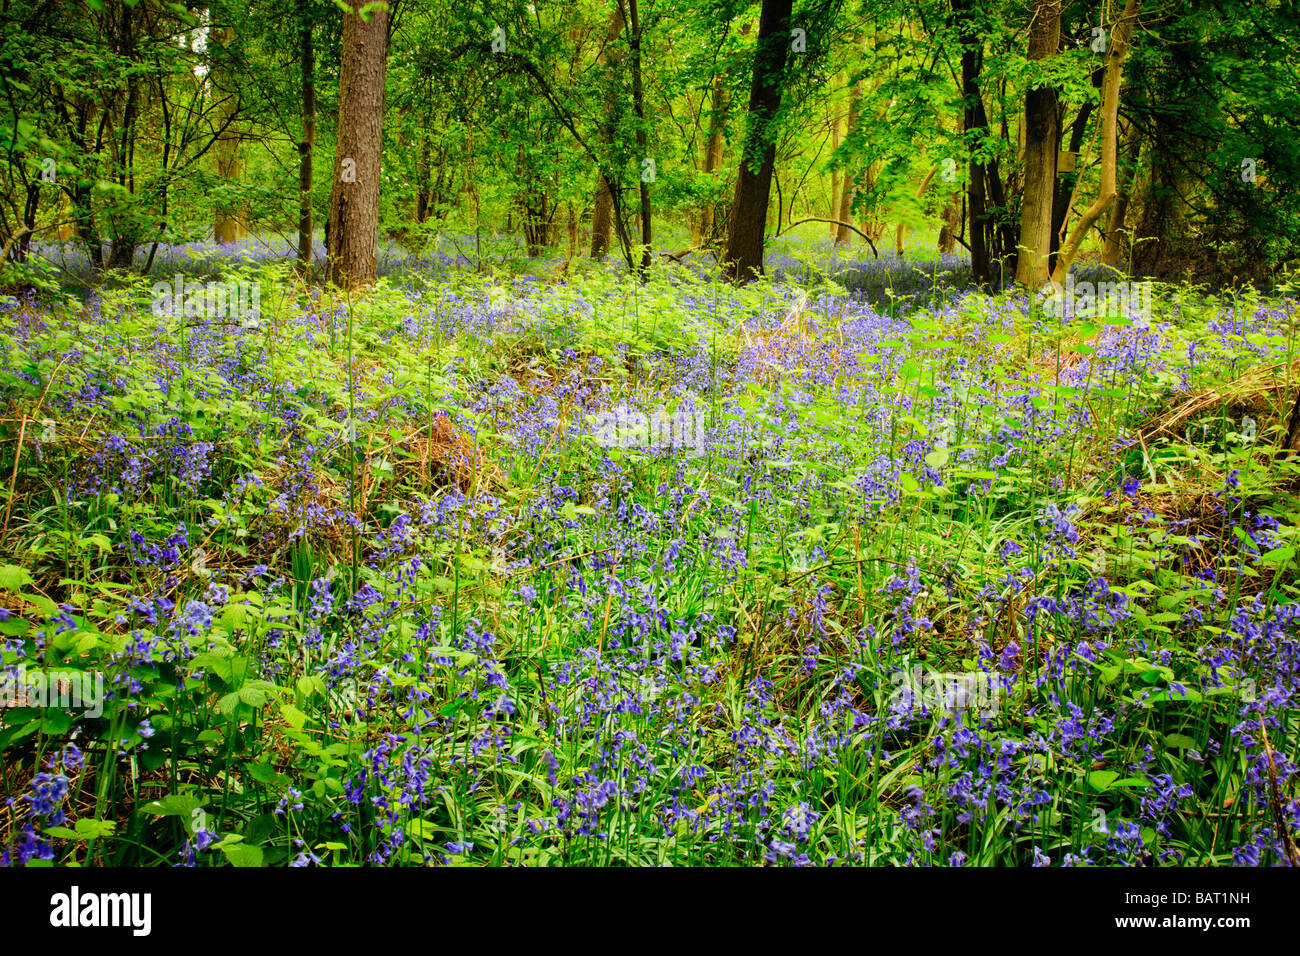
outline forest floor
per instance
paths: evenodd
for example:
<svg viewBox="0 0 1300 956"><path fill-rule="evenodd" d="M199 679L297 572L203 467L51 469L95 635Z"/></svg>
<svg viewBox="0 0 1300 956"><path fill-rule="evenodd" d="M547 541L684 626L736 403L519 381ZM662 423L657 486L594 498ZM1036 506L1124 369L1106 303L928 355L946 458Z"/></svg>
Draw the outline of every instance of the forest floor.
<svg viewBox="0 0 1300 956"><path fill-rule="evenodd" d="M0 733L2 859L143 865L412 864L1271 864L1297 860L1300 646L1298 457L1279 451L1300 373L1295 299L1160 285L1141 296L1088 302L1079 285L1057 310L1013 292L983 295L896 264L872 264L834 283L809 266L740 289L665 263L646 286L599 267L548 280L458 269L407 270L354 297L305 288L269 259L239 270L258 292L256 313L171 315L149 281L122 282L89 296L13 298L0 305L0 657L5 677Z"/></svg>

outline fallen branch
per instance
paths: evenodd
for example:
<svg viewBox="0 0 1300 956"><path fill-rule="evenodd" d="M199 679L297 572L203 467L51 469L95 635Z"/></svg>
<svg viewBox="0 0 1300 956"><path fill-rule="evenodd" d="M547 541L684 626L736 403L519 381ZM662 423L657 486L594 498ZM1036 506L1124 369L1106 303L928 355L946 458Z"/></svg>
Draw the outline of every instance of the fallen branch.
<svg viewBox="0 0 1300 956"><path fill-rule="evenodd" d="M875 258L879 259L879 254L872 240L863 232L852 224L838 220L815 217L809 217L792 223L772 238L778 238L797 226L805 223L812 222L835 224L846 227L861 236L871 248Z"/></svg>

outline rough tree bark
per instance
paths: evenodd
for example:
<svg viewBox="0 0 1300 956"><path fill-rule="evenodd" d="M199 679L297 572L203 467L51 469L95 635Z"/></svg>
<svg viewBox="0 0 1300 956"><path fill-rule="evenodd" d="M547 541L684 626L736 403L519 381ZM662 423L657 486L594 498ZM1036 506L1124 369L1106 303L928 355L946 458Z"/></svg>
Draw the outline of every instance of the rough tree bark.
<svg viewBox="0 0 1300 956"><path fill-rule="evenodd" d="M1054 87L1045 84L1033 87L1026 93L1024 166L1025 176L1016 272L1017 283L1036 289L1048 280L1053 203L1055 192L1060 133L1057 91ZM1056 55L1059 47L1062 0L1035 0L1029 31L1028 58L1034 61L1044 61Z"/></svg>
<svg viewBox="0 0 1300 956"><path fill-rule="evenodd" d="M337 285L356 286L370 283L376 278L384 86L388 40L388 7L376 8L366 21L353 12L344 14L340 63L338 141L333 169L328 238L327 280Z"/></svg>
<svg viewBox="0 0 1300 956"><path fill-rule="evenodd" d="M765 232L772 176L776 157L776 138L775 121L781 105L790 40L792 0L762 0L745 140L740 159L728 238L723 258L723 270L733 281L747 281L762 273Z"/></svg>

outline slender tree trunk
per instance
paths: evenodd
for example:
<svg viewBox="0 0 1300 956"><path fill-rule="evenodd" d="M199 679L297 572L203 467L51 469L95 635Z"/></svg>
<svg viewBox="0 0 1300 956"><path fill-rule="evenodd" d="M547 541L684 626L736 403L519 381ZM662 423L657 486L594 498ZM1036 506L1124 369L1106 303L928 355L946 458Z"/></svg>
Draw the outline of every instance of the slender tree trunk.
<svg viewBox="0 0 1300 956"><path fill-rule="evenodd" d="M1123 163L1116 176L1123 176L1114 207L1112 209L1103 249L1102 262L1116 268L1125 254L1127 233L1125 225L1128 209L1136 175L1136 169L1142 141L1140 133L1134 129L1130 133Z"/></svg>
<svg viewBox="0 0 1300 956"><path fill-rule="evenodd" d="M352 286L368 284L376 278L382 130L387 47L388 7L375 8L366 22L355 12L344 14L340 64L338 139L332 179L327 279L334 284Z"/></svg>
<svg viewBox="0 0 1300 956"><path fill-rule="evenodd" d="M1053 281L1063 284L1085 235L1115 201L1117 190L1118 103L1124 64L1130 48L1130 40L1136 20L1138 0L1127 0L1123 11L1110 33L1107 49L1101 101L1101 164L1099 193L1090 207L1082 214L1062 246L1052 276Z"/></svg>
<svg viewBox="0 0 1300 956"><path fill-rule="evenodd" d="M430 138L427 132L422 132L419 158L417 162L416 217L417 223L424 223L428 217L430 208L436 189L432 181L432 146ZM440 169L439 178L443 175Z"/></svg>
<svg viewBox="0 0 1300 956"><path fill-rule="evenodd" d="M957 192L950 195L943 211L942 218L943 222L938 239L937 248L941 255L951 254L955 251L957 234L960 227L960 209L961 193Z"/></svg>
<svg viewBox="0 0 1300 956"><path fill-rule="evenodd" d="M300 67L301 73L303 134L298 148L299 158L299 208L297 254L297 267L301 275L307 274L311 264L314 228L312 195L313 189L313 157L316 121L313 26L309 17L310 0L297 0L300 36Z"/></svg>
<svg viewBox="0 0 1300 956"><path fill-rule="evenodd" d="M992 280L990 253L991 226L986 213L987 204L985 184L986 166L976 160L971 133L987 129L979 86L983 57L983 35L974 22L974 0L954 0L954 13L960 25L962 58L963 130L966 135L966 144L972 156L968 166L967 211L973 278L979 285L987 287Z"/></svg>
<svg viewBox="0 0 1300 956"><path fill-rule="evenodd" d="M1096 107L1090 99L1080 109L1070 127L1070 136L1066 150L1072 164L1063 169L1058 161L1057 178L1053 199L1049 271L1054 270L1059 251L1060 244L1064 237L1080 174L1078 159L1090 118ZM1093 71L1092 80L1094 87L1100 90L1104 76L1104 62L1103 66Z"/></svg>
<svg viewBox="0 0 1300 956"><path fill-rule="evenodd" d="M850 168L845 166L842 174L840 198L838 204L840 225L836 227L835 240L838 245L848 245L852 242L851 230L844 224L851 221L853 200L855 191L855 178ZM860 82L854 82L850 87L846 132L846 136L851 138L860 121L861 103L861 91Z"/></svg>
<svg viewBox="0 0 1300 956"><path fill-rule="evenodd" d="M619 107L618 87L616 81L617 72L622 60L622 52L615 45L625 26L621 4L615 3L604 39L604 46L597 60L604 72L605 92L605 117L604 142L607 147L612 147L618 123ZM595 259L602 258L610 248L613 228L614 200L605 177L600 175L593 207L592 234L590 256Z"/></svg>
<svg viewBox="0 0 1300 956"><path fill-rule="evenodd" d="M637 0L628 0L631 30L630 37L634 113L636 117L636 139L638 150L641 243L642 247L640 269L641 281L647 281L652 257L652 208L649 189L649 174L644 164L648 157L648 141L644 109L644 98L642 80L642 32Z"/></svg>
<svg viewBox="0 0 1300 956"><path fill-rule="evenodd" d="M1017 282L1035 289L1048 280L1053 203L1055 192L1057 157L1060 141L1060 128L1057 93L1054 87L1044 84L1030 89L1026 94L1024 167L1025 176L1016 272ZM1035 61L1045 61L1055 56L1059 47L1062 0L1035 0L1029 32L1028 58Z"/></svg>
<svg viewBox="0 0 1300 956"><path fill-rule="evenodd" d="M835 240L839 228L836 221L841 219L841 180L843 173L839 167L834 167L831 173L831 185L829 217L832 221L829 226L830 238ZM838 105L832 102L830 109L830 123L832 156L833 160L841 147L841 122L838 110Z"/></svg>
<svg viewBox="0 0 1300 956"><path fill-rule="evenodd" d="M723 258L724 271L735 281L747 281L762 273L765 232L771 185L776 156L776 136L775 121L781 105L790 40L792 0L763 0L761 11L744 147L740 159L728 241Z"/></svg>
<svg viewBox="0 0 1300 956"><path fill-rule="evenodd" d="M725 98L725 88L722 75L715 75L712 86L712 94L708 136L706 142L703 170L705 175L711 177L715 175L721 164L724 144ZM712 236L715 216L715 202L711 196L702 206L700 210L693 244L698 246L708 242Z"/></svg>

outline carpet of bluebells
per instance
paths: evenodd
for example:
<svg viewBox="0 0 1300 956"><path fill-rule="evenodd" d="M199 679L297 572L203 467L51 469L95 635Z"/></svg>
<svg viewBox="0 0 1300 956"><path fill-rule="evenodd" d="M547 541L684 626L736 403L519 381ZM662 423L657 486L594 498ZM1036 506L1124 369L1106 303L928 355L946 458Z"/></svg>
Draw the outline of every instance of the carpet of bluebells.
<svg viewBox="0 0 1300 956"><path fill-rule="evenodd" d="M1284 865L1297 863L1300 637L1296 552L1300 463L1279 449L1296 383L1294 299L1158 287L1152 315L1047 314L1021 293L980 294L895 261L846 270L774 269L774 280L736 289L697 267L663 266L645 286L596 266L556 278L407 267L353 297L301 286L273 256L232 265L260 287L260 314L239 318L155 315L147 281L119 281L89 292L9 298L0 303L0 665L11 688L35 672L102 679L102 706L39 706L12 692L0 716L0 863L119 865ZM597 422L613 409L702 421L702 443L603 440Z"/></svg>

